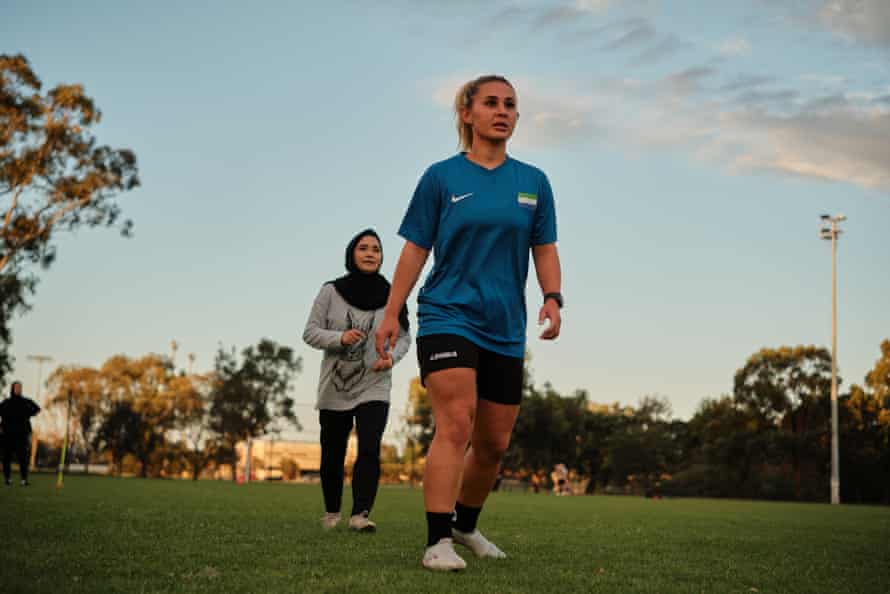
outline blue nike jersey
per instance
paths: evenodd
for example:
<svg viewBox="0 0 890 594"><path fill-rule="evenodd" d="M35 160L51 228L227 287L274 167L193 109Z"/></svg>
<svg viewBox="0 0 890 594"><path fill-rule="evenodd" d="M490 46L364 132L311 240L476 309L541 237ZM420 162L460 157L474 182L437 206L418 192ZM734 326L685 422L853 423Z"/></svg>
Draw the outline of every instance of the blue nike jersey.
<svg viewBox="0 0 890 594"><path fill-rule="evenodd" d="M434 265L418 296L418 336L447 333L460 335L493 352L514 357L524 357L527 320L525 294L531 246L557 242L554 199L548 179L541 170L509 157L497 168L489 170L469 160L462 153L431 166L421 177L399 230L399 236L433 252Z"/></svg>

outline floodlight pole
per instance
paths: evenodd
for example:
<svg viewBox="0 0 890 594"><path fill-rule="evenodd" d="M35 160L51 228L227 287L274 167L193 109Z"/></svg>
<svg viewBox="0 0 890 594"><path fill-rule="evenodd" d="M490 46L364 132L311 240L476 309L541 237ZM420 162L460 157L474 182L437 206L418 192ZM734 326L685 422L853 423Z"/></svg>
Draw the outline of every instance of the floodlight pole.
<svg viewBox="0 0 890 594"><path fill-rule="evenodd" d="M29 355L26 359L36 362L38 366L38 372L37 393L35 397L42 408L46 408L46 403L41 401L42 368L43 364L53 361L52 357L45 355ZM36 457L38 441L37 431L32 431L32 435L30 456L29 465L31 470L36 469Z"/></svg>
<svg viewBox="0 0 890 594"><path fill-rule="evenodd" d="M250 482L252 469L252 440L249 436L246 441L245 449L246 451L246 458L245 471L244 484L248 484Z"/></svg>
<svg viewBox="0 0 890 594"><path fill-rule="evenodd" d="M831 378L831 467L830 490L831 504L835 505L840 503L839 452L838 419L837 386L837 270L836 257L838 236L842 232L838 227L839 223L847 219L844 215L838 215L833 217L829 215L822 215L823 224L831 223L830 227L823 227L820 234L823 239L831 241L832 247L832 351Z"/></svg>
<svg viewBox="0 0 890 594"><path fill-rule="evenodd" d="M66 456L68 448L70 432L70 421L73 395L71 390L68 391L67 406L65 428L65 434L58 468L57 477L56 488L60 490L63 486L63 479L66 462Z"/></svg>

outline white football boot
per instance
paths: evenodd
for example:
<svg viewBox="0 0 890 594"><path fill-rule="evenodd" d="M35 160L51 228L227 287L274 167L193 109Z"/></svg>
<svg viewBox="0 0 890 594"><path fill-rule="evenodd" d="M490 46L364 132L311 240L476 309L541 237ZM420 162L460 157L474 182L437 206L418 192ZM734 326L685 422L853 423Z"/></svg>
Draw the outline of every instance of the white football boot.
<svg viewBox="0 0 890 594"><path fill-rule="evenodd" d="M455 552L452 538L441 538L438 543L427 548L423 557L422 562L423 567L435 571L458 571L466 568L466 562Z"/></svg>
<svg viewBox="0 0 890 594"><path fill-rule="evenodd" d="M495 545L481 534L478 528L469 533L465 533L453 528L452 531L454 541L468 548L479 558L505 559L507 555Z"/></svg>

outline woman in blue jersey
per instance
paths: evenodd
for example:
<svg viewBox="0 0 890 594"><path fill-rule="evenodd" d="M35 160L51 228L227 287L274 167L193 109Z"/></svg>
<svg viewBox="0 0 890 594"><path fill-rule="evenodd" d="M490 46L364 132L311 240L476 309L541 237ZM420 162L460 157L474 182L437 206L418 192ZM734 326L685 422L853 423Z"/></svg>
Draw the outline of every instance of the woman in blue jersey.
<svg viewBox="0 0 890 594"><path fill-rule="evenodd" d="M429 537L422 564L432 570L459 570L467 565L452 547L455 542L468 547L477 557L502 558L507 556L476 529L477 519L494 482L517 417L521 398L526 331L525 289L531 252L542 294L539 324L549 321L540 338L550 340L559 337L562 300L554 202L549 182L543 171L507 156L506 146L518 119L516 92L510 83L501 76L483 76L465 84L457 93L455 109L462 152L429 167L420 180L398 232L406 241L400 256L383 319L376 333L376 349L384 357L398 339L398 316L432 250L435 263L419 294L417 350L422 380L430 396L436 427L425 466L424 495Z"/></svg>

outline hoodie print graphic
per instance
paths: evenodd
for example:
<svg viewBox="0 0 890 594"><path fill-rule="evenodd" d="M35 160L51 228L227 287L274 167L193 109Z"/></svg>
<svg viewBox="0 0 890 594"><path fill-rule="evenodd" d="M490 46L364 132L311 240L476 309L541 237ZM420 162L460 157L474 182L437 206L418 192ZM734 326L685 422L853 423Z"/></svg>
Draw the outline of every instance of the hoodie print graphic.
<svg viewBox="0 0 890 594"><path fill-rule="evenodd" d="M348 393L359 383L366 374L365 355L366 346L372 332L375 311L361 312L353 310L347 312L347 330L359 329L365 336L354 344L344 347L333 367L333 384L337 391Z"/></svg>

